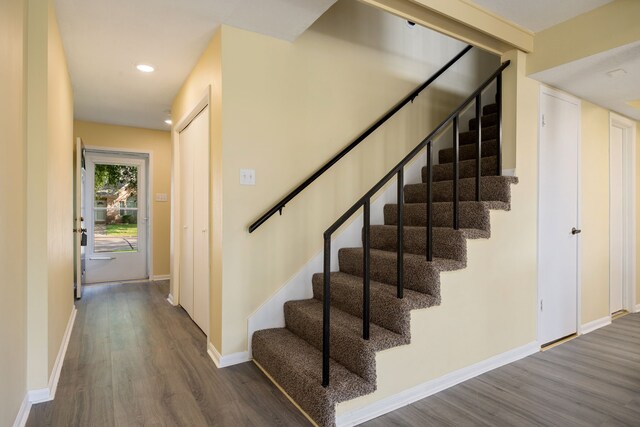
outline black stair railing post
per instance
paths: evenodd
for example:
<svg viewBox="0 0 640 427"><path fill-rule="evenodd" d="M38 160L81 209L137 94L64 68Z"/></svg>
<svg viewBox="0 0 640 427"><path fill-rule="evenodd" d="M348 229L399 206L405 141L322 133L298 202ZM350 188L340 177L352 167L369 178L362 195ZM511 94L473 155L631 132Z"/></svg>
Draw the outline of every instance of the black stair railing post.
<svg viewBox="0 0 640 427"><path fill-rule="evenodd" d="M497 150L496 155L497 171L496 169L497 176L502 176L502 75L500 71L496 78L496 93L497 115L497 120L496 124L497 128L496 143Z"/></svg>
<svg viewBox="0 0 640 427"><path fill-rule="evenodd" d="M458 231L459 227L459 116L457 113L453 119L453 143L454 169L453 192L453 228Z"/></svg>
<svg viewBox="0 0 640 427"><path fill-rule="evenodd" d="M364 216L363 220L364 224L363 259L363 339L369 340L370 334L370 199L367 199L364 204Z"/></svg>
<svg viewBox="0 0 640 427"><path fill-rule="evenodd" d="M401 167L397 174L397 196L398 210L397 233L397 298L403 298L404 276L404 246L403 242L404 228L404 176L403 167Z"/></svg>
<svg viewBox="0 0 640 427"><path fill-rule="evenodd" d="M432 173L432 158L433 144L430 140L427 145L427 201L426 220L427 242L427 261L431 262L433 258L433 207L432 184L433 180Z"/></svg>
<svg viewBox="0 0 640 427"><path fill-rule="evenodd" d="M476 98L476 106L477 132L476 162L476 201L481 202L481 197L480 186L482 170L481 164L482 142L482 127L481 122L482 118L481 107L481 94L478 94Z"/></svg>
<svg viewBox="0 0 640 427"><path fill-rule="evenodd" d="M331 249L331 235L326 233L324 234L324 270L323 293L323 343L322 366L322 386L325 387L329 386L330 362L330 271Z"/></svg>

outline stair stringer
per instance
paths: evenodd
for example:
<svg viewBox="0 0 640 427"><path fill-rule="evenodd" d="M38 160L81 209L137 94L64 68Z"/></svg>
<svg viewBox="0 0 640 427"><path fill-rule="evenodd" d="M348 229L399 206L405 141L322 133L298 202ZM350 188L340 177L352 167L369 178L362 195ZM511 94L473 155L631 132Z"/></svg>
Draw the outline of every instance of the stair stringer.
<svg viewBox="0 0 640 427"><path fill-rule="evenodd" d="M411 312L411 343L376 353L377 389L374 393L336 404L336 425L355 425L425 397L446 387L434 388L437 381L463 370L467 379L486 371L479 368L474 374L472 366L482 367L484 362L493 359L498 361L491 369L527 355L540 348L536 343L537 317L537 239L536 204L530 194L535 192L535 183L522 182L511 186L511 211L491 211L491 235L489 239L467 240L467 268L460 270L441 273L441 305Z"/></svg>

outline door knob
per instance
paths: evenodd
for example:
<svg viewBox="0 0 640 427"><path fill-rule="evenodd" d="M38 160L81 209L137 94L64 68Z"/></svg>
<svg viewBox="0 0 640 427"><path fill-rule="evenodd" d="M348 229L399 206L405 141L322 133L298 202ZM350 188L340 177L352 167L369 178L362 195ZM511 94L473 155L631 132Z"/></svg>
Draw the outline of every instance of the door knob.
<svg viewBox="0 0 640 427"><path fill-rule="evenodd" d="M574 226L571 231L572 235L575 235L581 233L582 230L580 229L576 229Z"/></svg>

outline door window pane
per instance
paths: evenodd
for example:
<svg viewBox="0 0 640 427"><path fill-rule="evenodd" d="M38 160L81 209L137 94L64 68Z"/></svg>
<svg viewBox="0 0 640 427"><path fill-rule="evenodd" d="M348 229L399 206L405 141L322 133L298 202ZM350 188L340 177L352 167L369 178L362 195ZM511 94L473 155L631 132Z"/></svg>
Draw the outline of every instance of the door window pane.
<svg viewBox="0 0 640 427"><path fill-rule="evenodd" d="M138 252L137 191L138 166L103 164L96 164L95 169L94 232L94 253L115 252Z"/></svg>

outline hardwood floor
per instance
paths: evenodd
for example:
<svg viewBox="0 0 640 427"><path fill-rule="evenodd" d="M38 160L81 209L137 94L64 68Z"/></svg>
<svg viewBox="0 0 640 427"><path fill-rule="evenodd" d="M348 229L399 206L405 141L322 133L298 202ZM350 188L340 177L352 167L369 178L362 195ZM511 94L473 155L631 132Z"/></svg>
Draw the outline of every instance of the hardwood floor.
<svg viewBox="0 0 640 427"><path fill-rule="evenodd" d="M134 284L86 286L82 300L77 302L78 312L54 401L32 406L27 426L231 426L310 425L306 419L259 370L252 362L218 370L206 353L206 337L183 310L167 303L168 282L143 282Z"/></svg>
<svg viewBox="0 0 640 427"><path fill-rule="evenodd" d="M205 337L183 310L167 304L168 282L143 282L135 284L87 286L82 301L77 302L78 312L54 401L33 405L27 426L278 426L299 426L310 424L252 362L218 370L205 352ZM613 324L549 350L495 370L371 421L365 426L640 426L640 314L631 314L615 320Z"/></svg>
<svg viewBox="0 0 640 427"><path fill-rule="evenodd" d="M499 368L364 424L369 427L388 426L613 426L640 426L640 314L631 314L615 320L611 325L575 339L544 352L536 354L509 365Z"/></svg>

